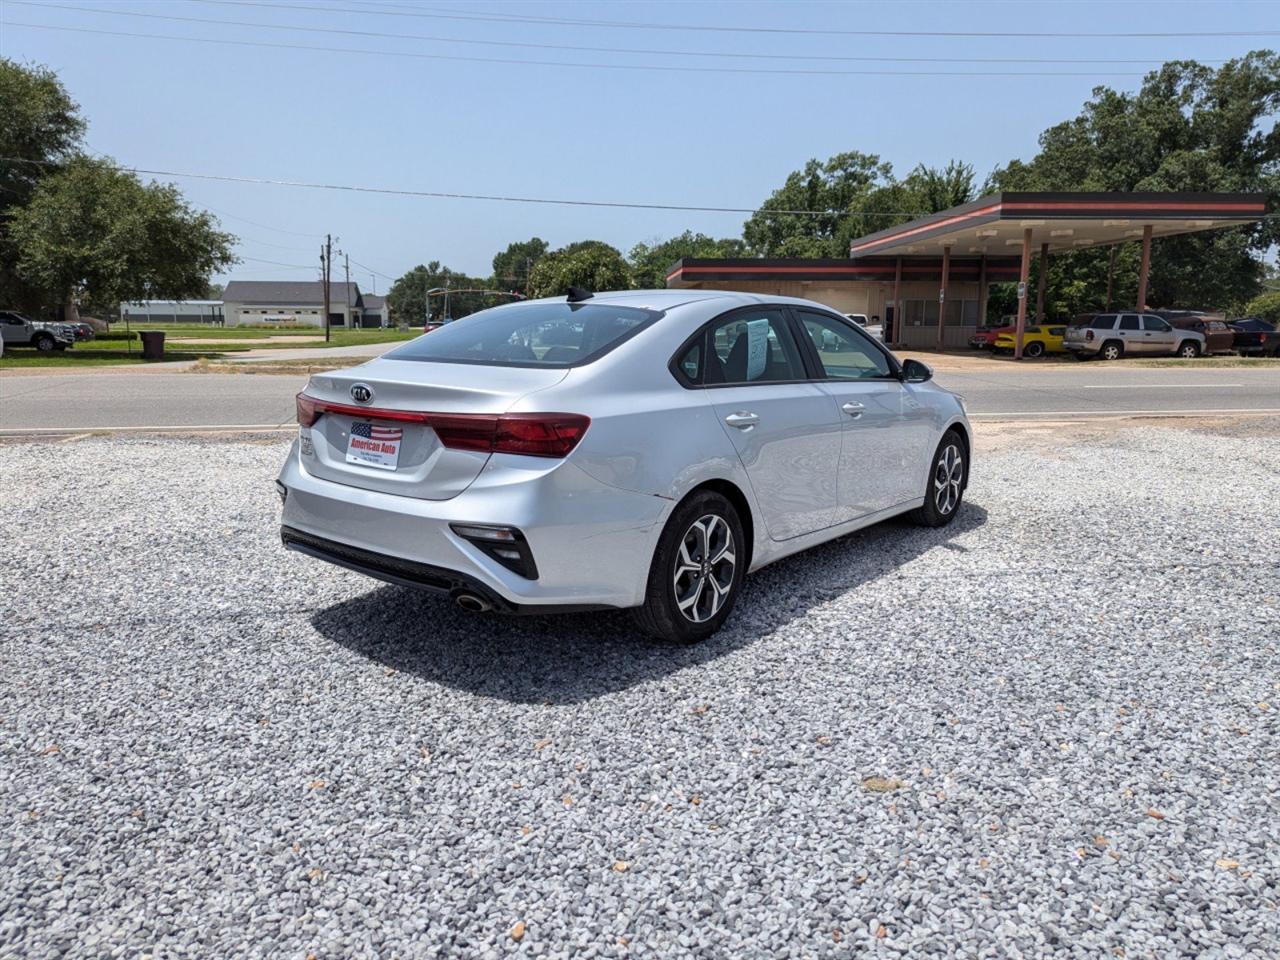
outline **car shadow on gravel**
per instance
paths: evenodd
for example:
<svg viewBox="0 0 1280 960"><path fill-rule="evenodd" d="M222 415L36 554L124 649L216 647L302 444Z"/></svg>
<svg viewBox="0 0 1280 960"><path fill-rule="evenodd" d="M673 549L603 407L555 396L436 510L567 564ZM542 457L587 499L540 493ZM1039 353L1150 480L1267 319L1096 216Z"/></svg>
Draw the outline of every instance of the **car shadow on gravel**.
<svg viewBox="0 0 1280 960"><path fill-rule="evenodd" d="M582 702L711 661L757 641L837 596L894 572L904 564L937 547L964 550L952 540L985 524L988 514L983 507L966 502L951 526L931 530L893 519L776 562L751 575L727 627L704 643L689 648L653 640L638 633L628 612L517 617L468 613L446 598L388 584L314 613L310 622L323 637L385 667L460 690L517 703L572 704Z"/></svg>

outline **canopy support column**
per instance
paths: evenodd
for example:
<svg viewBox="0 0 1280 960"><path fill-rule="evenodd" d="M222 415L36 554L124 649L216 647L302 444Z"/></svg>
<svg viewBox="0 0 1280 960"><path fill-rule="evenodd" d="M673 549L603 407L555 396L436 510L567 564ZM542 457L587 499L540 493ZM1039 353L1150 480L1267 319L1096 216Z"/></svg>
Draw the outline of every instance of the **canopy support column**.
<svg viewBox="0 0 1280 960"><path fill-rule="evenodd" d="M979 285L979 294L977 324L984 325L986 315L988 295L987 268L987 257L985 253L981 256L980 264Z"/></svg>
<svg viewBox="0 0 1280 960"><path fill-rule="evenodd" d="M1139 312L1147 310L1146 304L1152 235L1152 225L1148 224L1143 227L1142 247L1139 276L1139 282L1136 307Z"/></svg>
<svg viewBox="0 0 1280 960"><path fill-rule="evenodd" d="M939 294L939 308L937 343L936 347L939 352L943 351L944 345L945 324L946 316L946 292L949 279L950 259L950 246L944 246L943 251L943 257L940 289Z"/></svg>
<svg viewBox="0 0 1280 960"><path fill-rule="evenodd" d="M1032 228L1025 228L1024 233L1021 258L1020 279L1017 290L1018 294L1018 304L1015 343L1015 359L1022 359L1023 344L1026 321L1027 291L1031 258Z"/></svg>
<svg viewBox="0 0 1280 960"><path fill-rule="evenodd" d="M1040 324L1044 322L1044 306L1047 277L1047 262L1049 243L1043 243L1040 252L1036 315L1035 323Z"/></svg>
<svg viewBox="0 0 1280 960"><path fill-rule="evenodd" d="M903 323L901 293L902 265L902 257L897 257L896 262L893 299L894 303L894 314L891 329L885 329L885 343L895 343L899 341Z"/></svg>

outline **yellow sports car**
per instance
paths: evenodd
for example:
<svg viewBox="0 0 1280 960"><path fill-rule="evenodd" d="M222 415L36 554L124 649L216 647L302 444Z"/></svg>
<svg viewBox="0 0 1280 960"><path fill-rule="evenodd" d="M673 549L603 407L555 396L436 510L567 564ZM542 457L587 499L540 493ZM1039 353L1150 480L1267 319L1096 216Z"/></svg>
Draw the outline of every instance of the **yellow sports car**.
<svg viewBox="0 0 1280 960"><path fill-rule="evenodd" d="M1052 353L1064 352L1063 339L1065 332L1065 326L1033 326L1025 327L1023 341L1023 356L1030 358L1040 357L1047 352ZM998 353L1003 352L1013 353L1016 345L1016 333L1001 333L996 339L993 345L993 350Z"/></svg>

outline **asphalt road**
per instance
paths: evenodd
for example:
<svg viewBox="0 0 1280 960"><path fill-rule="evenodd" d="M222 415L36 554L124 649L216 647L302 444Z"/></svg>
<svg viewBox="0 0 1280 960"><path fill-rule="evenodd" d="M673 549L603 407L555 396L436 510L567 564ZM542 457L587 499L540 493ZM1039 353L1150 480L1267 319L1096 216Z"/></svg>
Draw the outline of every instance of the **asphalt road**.
<svg viewBox="0 0 1280 960"><path fill-rule="evenodd" d="M294 417L294 395L306 385L305 375L203 375L152 370L145 373L119 372L119 367L101 370L0 376L0 434L151 428L272 428L289 424ZM936 382L966 397L970 415L978 419L1077 418L1125 415L1280 412L1280 371L1274 368L1258 369L1197 367L1136 369L1092 363L938 372Z"/></svg>

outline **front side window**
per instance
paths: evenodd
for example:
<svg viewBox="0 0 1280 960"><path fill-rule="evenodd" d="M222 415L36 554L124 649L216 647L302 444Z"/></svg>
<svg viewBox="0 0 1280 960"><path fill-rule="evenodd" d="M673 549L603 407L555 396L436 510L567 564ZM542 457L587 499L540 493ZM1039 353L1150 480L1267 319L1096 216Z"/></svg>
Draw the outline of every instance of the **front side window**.
<svg viewBox="0 0 1280 960"><path fill-rule="evenodd" d="M736 313L714 324L707 333L706 367L703 379L706 384L741 384L803 380L806 376L800 355L781 310L763 309L758 311Z"/></svg>
<svg viewBox="0 0 1280 960"><path fill-rule="evenodd" d="M1147 331L1162 332L1168 332L1173 329L1168 322L1159 317L1148 315L1142 316L1143 329Z"/></svg>
<svg viewBox="0 0 1280 960"><path fill-rule="evenodd" d="M801 310L797 313L817 353L824 374L828 379L843 380L873 379L892 376L889 360L863 336L838 320L824 315Z"/></svg>
<svg viewBox="0 0 1280 960"><path fill-rule="evenodd" d="M490 365L563 368L595 360L663 315L661 311L605 304L554 302L513 304L486 310L445 325L384 355L392 360L467 363Z"/></svg>

